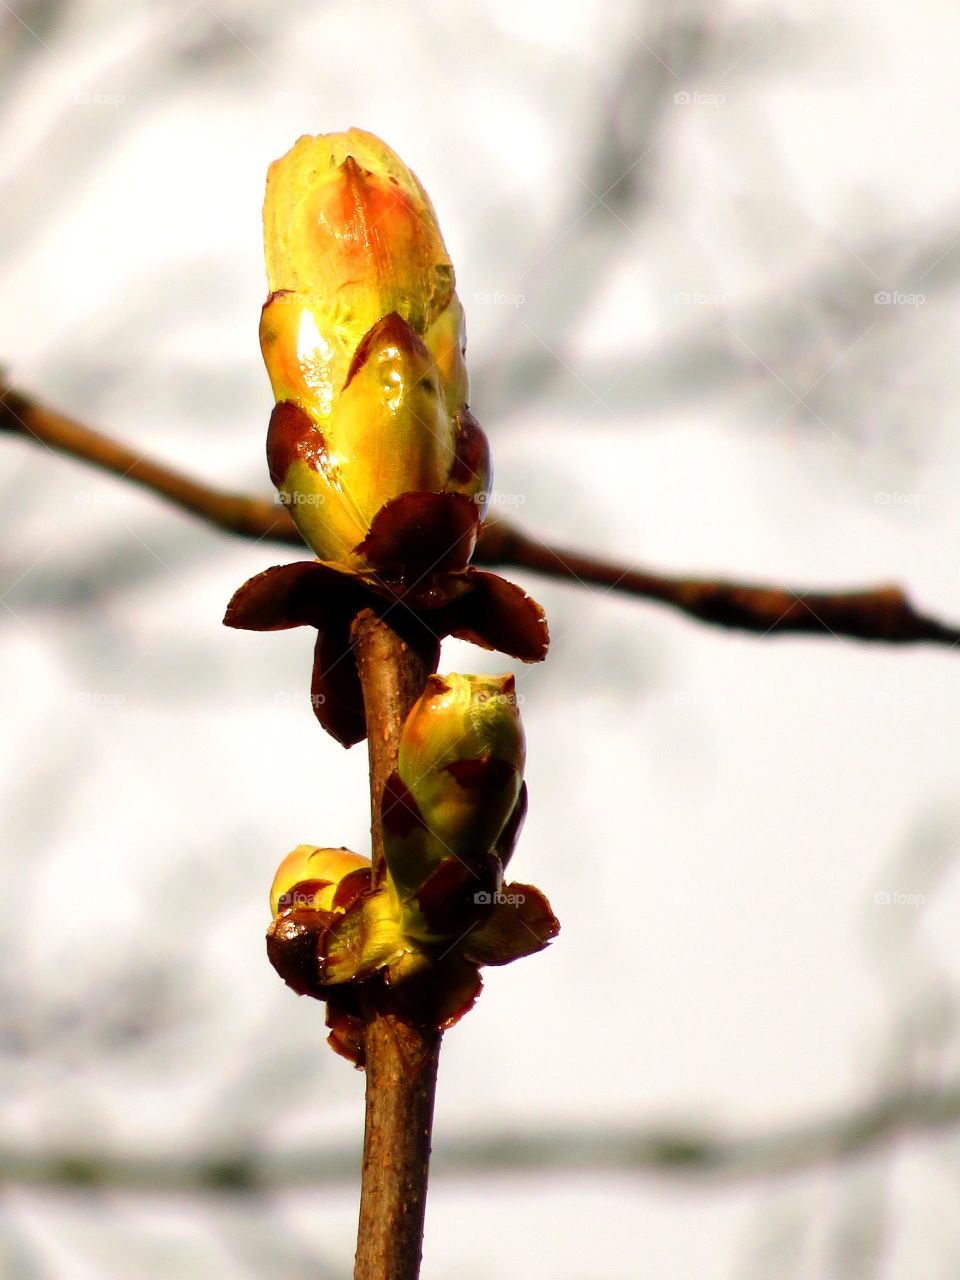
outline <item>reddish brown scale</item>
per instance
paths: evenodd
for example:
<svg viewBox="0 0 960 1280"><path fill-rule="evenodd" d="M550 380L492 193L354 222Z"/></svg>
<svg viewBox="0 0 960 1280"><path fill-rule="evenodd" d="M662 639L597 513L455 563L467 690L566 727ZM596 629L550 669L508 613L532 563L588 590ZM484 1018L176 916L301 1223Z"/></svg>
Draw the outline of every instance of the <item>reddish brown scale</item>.
<svg viewBox="0 0 960 1280"><path fill-rule="evenodd" d="M319 892L333 882L329 880L316 878L299 881L278 898L278 912L294 907L308 907Z"/></svg>
<svg viewBox="0 0 960 1280"><path fill-rule="evenodd" d="M375 518L367 539L361 546L380 576L360 575L342 566L307 560L275 567L256 575L235 592L223 620L228 626L262 632L309 625L318 629L311 696L314 713L327 731L346 747L366 737L363 697L349 632L354 619L365 606L382 612L386 600L394 629L420 657L427 671L436 667L440 654L440 637L451 635L529 662L541 661L550 642L542 609L517 586L489 572L466 568L479 513L475 503L465 495L412 493L387 502Z"/></svg>
<svg viewBox="0 0 960 1280"><path fill-rule="evenodd" d="M326 1023L330 1030L328 1042L333 1050L361 1069L365 1064L365 1027L362 1018L357 1014L348 1011L342 1007L338 998L331 997L328 1003Z"/></svg>
<svg viewBox="0 0 960 1280"><path fill-rule="evenodd" d="M381 805L381 820L384 830L391 835L401 839L406 837L413 831L419 829L426 830L426 823L419 807L410 790L395 771L388 778L383 789Z"/></svg>
<svg viewBox="0 0 960 1280"><path fill-rule="evenodd" d="M499 790L508 786L514 779L517 771L514 766L503 760L490 757L477 759L454 761L444 767L444 771L450 774L464 790L477 790L482 789Z"/></svg>
<svg viewBox="0 0 960 1280"><path fill-rule="evenodd" d="M476 966L453 953L436 961L432 967L390 988L393 1003L401 1017L414 1026L445 1029L456 1023L474 1004L482 988L482 980Z"/></svg>
<svg viewBox="0 0 960 1280"><path fill-rule="evenodd" d="M361 867L350 872L339 882L333 898L333 905L335 909L345 911L356 901L370 890L372 877L371 868Z"/></svg>
<svg viewBox="0 0 960 1280"><path fill-rule="evenodd" d="M492 895L496 893L502 881L502 868L496 856L485 852L470 864L458 858L447 858L428 876L416 895L418 904L432 932L440 936L458 933L478 922L487 912Z"/></svg>
<svg viewBox="0 0 960 1280"><path fill-rule="evenodd" d="M465 405L455 416L456 430L455 454L449 475L453 483L466 485L480 475L490 475L491 458L488 440L482 427Z"/></svg>
<svg viewBox="0 0 960 1280"><path fill-rule="evenodd" d="M367 362L375 348L381 345L392 344L411 356L418 356L423 359L429 359L429 351L414 329L396 312L391 312L376 322L365 334L355 350L344 384L344 391L348 387L353 378Z"/></svg>
<svg viewBox="0 0 960 1280"><path fill-rule="evenodd" d="M267 953L271 964L286 984L298 994L320 998L318 949L322 936L327 913L315 911L289 910L276 917L267 930Z"/></svg>
<svg viewBox="0 0 960 1280"><path fill-rule="evenodd" d="M352 616L345 607L342 612L331 610L325 623L318 631L315 647L311 684L311 704L314 714L326 730L345 747L360 741L367 735L362 695L355 661L346 660L351 657L349 633Z"/></svg>
<svg viewBox="0 0 960 1280"><path fill-rule="evenodd" d="M468 963L464 963L459 966L458 972L459 982L448 979L446 984L442 989L433 1016L440 1029L445 1030L456 1024L474 1005L481 992L483 984L479 971Z"/></svg>
<svg viewBox="0 0 960 1280"><path fill-rule="evenodd" d="M526 816L528 801L527 783L523 782L517 800L504 828L496 842L495 850L504 868L506 867L511 857Z"/></svg>
<svg viewBox="0 0 960 1280"><path fill-rule="evenodd" d="M504 965L543 949L559 933L559 924L543 894L534 887L517 882L511 882L503 886L503 893L499 902L490 907L482 928L471 932L464 938L461 953L464 959L480 965Z"/></svg>
<svg viewBox="0 0 960 1280"><path fill-rule="evenodd" d="M489 649L498 649L525 662L541 661L546 654L550 641L543 610L517 586L493 574L471 569L469 579L472 590L456 602L455 612L449 623L451 634Z"/></svg>
<svg viewBox="0 0 960 1280"><path fill-rule="evenodd" d="M298 459L319 473L323 473L327 465L327 452L325 438L321 429L317 427L307 413L292 401L282 401L275 406L271 415L267 436L267 458L270 476L275 486L281 487L292 463Z"/></svg>
<svg viewBox="0 0 960 1280"><path fill-rule="evenodd" d="M355 550L380 572L394 572L417 581L429 574L464 570L475 547L478 525L478 509L471 499L461 494L411 491L388 500L377 513L365 538Z"/></svg>

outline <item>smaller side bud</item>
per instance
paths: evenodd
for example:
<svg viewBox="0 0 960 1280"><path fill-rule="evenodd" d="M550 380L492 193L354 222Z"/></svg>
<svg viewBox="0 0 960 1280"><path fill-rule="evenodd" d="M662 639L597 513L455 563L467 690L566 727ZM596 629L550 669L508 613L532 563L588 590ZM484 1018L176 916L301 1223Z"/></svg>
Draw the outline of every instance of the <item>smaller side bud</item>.
<svg viewBox="0 0 960 1280"><path fill-rule="evenodd" d="M381 808L384 855L398 919L406 937L423 946L461 934L473 923L480 905L490 903L501 887L503 861L508 858L522 818L524 743L513 678L467 675L429 676L423 694L410 711L400 738L397 768L385 785Z"/></svg>
<svg viewBox="0 0 960 1280"><path fill-rule="evenodd" d="M518 801L525 761L525 741L518 708L514 676L430 675L423 694L413 707L403 728L398 757L398 774L413 797L430 831L449 854L469 861L494 846Z"/></svg>
<svg viewBox="0 0 960 1280"><path fill-rule="evenodd" d="M338 886L350 873L370 868L370 860L345 848L326 848L302 844L289 853L278 867L270 892L270 906L273 917L289 909L332 911Z"/></svg>
<svg viewBox="0 0 960 1280"><path fill-rule="evenodd" d="M341 986L367 978L400 956L407 946L398 924L390 894L386 886L373 887L371 861L349 850L301 845L287 855L277 871L271 891L272 921L267 932L268 959L287 984L298 993L329 1001Z"/></svg>

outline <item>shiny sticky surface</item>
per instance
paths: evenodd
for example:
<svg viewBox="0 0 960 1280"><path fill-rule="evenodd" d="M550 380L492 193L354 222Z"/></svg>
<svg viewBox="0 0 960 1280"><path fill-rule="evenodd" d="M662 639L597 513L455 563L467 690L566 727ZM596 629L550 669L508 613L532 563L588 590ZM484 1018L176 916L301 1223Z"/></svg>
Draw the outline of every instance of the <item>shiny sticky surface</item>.
<svg viewBox="0 0 960 1280"><path fill-rule="evenodd" d="M383 503L408 491L460 492L476 500L482 516L490 479L489 453L482 432L469 414L464 313L454 291L454 273L431 203L417 178L387 146L371 134L352 129L345 133L302 138L269 170L264 208L265 252L270 293L259 322L261 348L276 402L292 404L304 414L300 447L282 463L271 453L271 475L303 537L320 557L347 560ZM310 444L312 430L322 438Z"/></svg>

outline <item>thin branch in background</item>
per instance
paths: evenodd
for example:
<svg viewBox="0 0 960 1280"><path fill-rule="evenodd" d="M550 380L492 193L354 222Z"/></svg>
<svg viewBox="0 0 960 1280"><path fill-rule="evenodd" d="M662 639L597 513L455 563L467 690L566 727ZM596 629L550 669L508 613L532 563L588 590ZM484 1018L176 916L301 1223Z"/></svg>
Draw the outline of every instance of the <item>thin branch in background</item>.
<svg viewBox="0 0 960 1280"><path fill-rule="evenodd" d="M185 476L174 469L148 458L144 454L91 429L77 421L15 391L0 383L0 429L23 436L55 452L79 459L163 497L176 506L229 533L303 546L302 540L285 508L276 501L224 493Z"/></svg>
<svg viewBox="0 0 960 1280"><path fill-rule="evenodd" d="M478 559L485 563L517 567L590 586L596 586L667 604L704 623L767 636L778 634L825 635L891 644L929 642L953 646L960 642L960 629L917 612L904 592L894 584L837 593L703 578L671 577L610 562L605 559L543 543L498 520L486 526Z"/></svg>
<svg viewBox="0 0 960 1280"><path fill-rule="evenodd" d="M952 648L960 642L960 628L917 611L905 593L895 585L836 592L665 575L547 544L498 519L485 524L474 558L475 563L495 567L514 567L584 587L597 587L669 606L703 623L766 637L783 634L844 638L887 644L934 643ZM164 497L173 504L226 532L306 549L285 507L270 500L226 493L208 487L33 400L0 384L0 428L91 464Z"/></svg>
<svg viewBox="0 0 960 1280"><path fill-rule="evenodd" d="M529 1174L538 1177L591 1171L628 1177L640 1175L729 1180L795 1176L813 1168L875 1156L901 1137L948 1134L960 1119L960 1081L940 1088L892 1093L855 1110L753 1136L738 1137L690 1128L655 1127L576 1130L513 1128L439 1140L433 1156L435 1173L446 1178ZM71 1190L98 1189L156 1193L212 1192L242 1194L353 1185L356 1175L359 1147L353 1142L272 1155L260 1149L182 1156L125 1156L98 1150L41 1152L9 1147L0 1151L0 1186L30 1185Z"/></svg>

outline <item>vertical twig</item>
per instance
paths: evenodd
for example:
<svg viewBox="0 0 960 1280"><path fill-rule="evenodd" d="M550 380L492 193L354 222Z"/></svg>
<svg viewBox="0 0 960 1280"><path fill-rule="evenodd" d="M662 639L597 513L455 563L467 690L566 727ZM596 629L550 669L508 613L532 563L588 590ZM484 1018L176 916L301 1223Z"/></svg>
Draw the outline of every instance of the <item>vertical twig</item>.
<svg viewBox="0 0 960 1280"><path fill-rule="evenodd" d="M441 1033L420 1031L398 1021L394 1015L371 1008L366 1025L366 1115L355 1280L415 1280L419 1274L430 1154L434 1100ZM421 693L428 673L422 661L384 621L367 609L354 622L352 637L363 689L368 733L374 878L383 874L382 838L378 814L384 783L396 764L400 732L408 711Z"/></svg>

